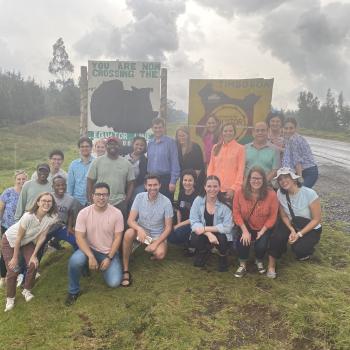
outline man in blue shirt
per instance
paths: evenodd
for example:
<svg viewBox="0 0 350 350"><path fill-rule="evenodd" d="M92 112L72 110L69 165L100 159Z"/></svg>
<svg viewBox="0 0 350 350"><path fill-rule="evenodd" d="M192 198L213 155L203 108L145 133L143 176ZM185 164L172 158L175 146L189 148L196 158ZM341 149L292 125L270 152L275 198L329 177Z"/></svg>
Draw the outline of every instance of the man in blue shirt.
<svg viewBox="0 0 350 350"><path fill-rule="evenodd" d="M80 151L80 158L73 160L69 167L68 174L68 179L67 190L69 194L79 201L82 206L86 206L88 201L87 198L87 176L89 168L91 163L94 158L91 156L92 146L92 141L87 137L81 137L78 142L78 147Z"/></svg>
<svg viewBox="0 0 350 350"><path fill-rule="evenodd" d="M151 259L157 260L161 260L165 258L167 251L167 238L171 232L172 226L173 209L170 200L165 196L160 193L160 178L156 175L150 174L146 176L145 183L146 192L139 193L136 197L131 208L128 220L129 229L126 230L123 240L123 265L124 269L123 274L122 286L127 287L131 285L131 275L129 271L129 259L134 243L142 243L147 245L145 251L152 254ZM137 239L138 242L133 242Z"/></svg>
<svg viewBox="0 0 350 350"><path fill-rule="evenodd" d="M152 129L154 137L148 144L147 154L148 162L147 169L148 173L159 175L161 183L160 192L173 201L173 199L176 183L180 175L180 168L178 158L178 152L175 140L165 135L165 121L161 118L154 118L152 121Z"/></svg>

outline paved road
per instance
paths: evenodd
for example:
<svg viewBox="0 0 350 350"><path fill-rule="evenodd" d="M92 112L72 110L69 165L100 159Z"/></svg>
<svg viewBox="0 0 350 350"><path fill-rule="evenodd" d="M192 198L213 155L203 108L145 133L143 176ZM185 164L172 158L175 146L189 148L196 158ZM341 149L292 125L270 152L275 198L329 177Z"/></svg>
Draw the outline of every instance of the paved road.
<svg viewBox="0 0 350 350"><path fill-rule="evenodd" d="M350 143L342 142L338 141L328 140L311 137L306 137L312 149L314 155L318 164L336 165L350 170Z"/></svg>

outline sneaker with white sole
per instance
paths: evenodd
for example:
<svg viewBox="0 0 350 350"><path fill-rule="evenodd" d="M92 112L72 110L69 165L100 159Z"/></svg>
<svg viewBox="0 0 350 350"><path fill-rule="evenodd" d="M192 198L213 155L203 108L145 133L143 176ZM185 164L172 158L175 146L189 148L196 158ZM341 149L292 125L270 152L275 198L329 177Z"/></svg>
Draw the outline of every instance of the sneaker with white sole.
<svg viewBox="0 0 350 350"><path fill-rule="evenodd" d="M27 289L23 289L22 294L24 297L26 302L28 302L34 298L34 295Z"/></svg>
<svg viewBox="0 0 350 350"><path fill-rule="evenodd" d="M240 265L236 272L234 274L235 277L239 278L243 277L246 273L247 271L245 266L241 265Z"/></svg>
<svg viewBox="0 0 350 350"><path fill-rule="evenodd" d="M17 279L17 285L15 286L19 287L21 286L24 280L24 275L22 274L18 274Z"/></svg>
<svg viewBox="0 0 350 350"><path fill-rule="evenodd" d="M6 305L4 311L5 312L7 312L13 309L15 304L15 297L11 298L7 297L9 298L6 298Z"/></svg>
<svg viewBox="0 0 350 350"><path fill-rule="evenodd" d="M271 279L275 279L277 277L277 273L274 271L267 271L266 276Z"/></svg>
<svg viewBox="0 0 350 350"><path fill-rule="evenodd" d="M257 260L256 259L255 264L257 267L258 273L260 274L264 274L266 272L266 268L264 266L262 261Z"/></svg>

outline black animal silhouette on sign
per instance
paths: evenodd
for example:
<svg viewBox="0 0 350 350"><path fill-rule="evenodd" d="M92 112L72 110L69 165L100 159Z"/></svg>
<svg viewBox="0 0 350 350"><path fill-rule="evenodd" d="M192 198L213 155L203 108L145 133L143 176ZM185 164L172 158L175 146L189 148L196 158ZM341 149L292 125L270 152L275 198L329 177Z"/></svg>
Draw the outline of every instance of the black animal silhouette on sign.
<svg viewBox="0 0 350 350"><path fill-rule="evenodd" d="M150 93L154 90L151 88L136 88L134 87L130 90L124 90L123 82L119 80L110 80L101 84L92 94L90 107L91 113L91 121L97 126L107 126L113 128L113 131L133 133L144 133L150 127L152 119L159 114L153 110L150 98Z"/></svg>

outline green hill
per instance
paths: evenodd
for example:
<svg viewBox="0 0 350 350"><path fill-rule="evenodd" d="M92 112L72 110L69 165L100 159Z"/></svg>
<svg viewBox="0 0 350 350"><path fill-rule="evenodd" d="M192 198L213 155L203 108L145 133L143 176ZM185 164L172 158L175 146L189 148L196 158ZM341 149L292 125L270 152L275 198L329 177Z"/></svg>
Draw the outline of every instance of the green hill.
<svg viewBox="0 0 350 350"><path fill-rule="evenodd" d="M350 294L350 237L343 234L341 225L329 224L324 227L321 242L312 261L299 263L288 253L278 266L278 279L271 280L259 275L252 264L248 268L250 273L243 279L234 278L233 273L237 266L237 257L230 257L231 266L229 273L216 272L217 257L213 255L207 268L199 269L192 266L192 259L183 257L181 249L171 246L168 257L162 262L154 262L140 249L133 257L130 268L133 275L133 285L128 288L108 289L103 283L101 273L92 272L90 277L82 279L83 294L74 306L68 308L64 306L67 286L67 262L71 252L68 246L63 251L47 253L40 268L41 276L33 290L35 297L30 303L25 303L18 288L15 309L8 313L2 312L5 302L4 290L0 290L0 349L57 350L79 349L83 350L94 349L181 349L243 349L248 350L281 349L285 350L328 349L346 350L350 348L349 298ZM57 147L66 151L65 169L76 155L76 141L79 129L77 118L51 118L22 127L0 129L2 151L0 156L1 186L5 187L12 184L12 169L21 167L31 171L38 162L46 159L48 151Z"/></svg>

